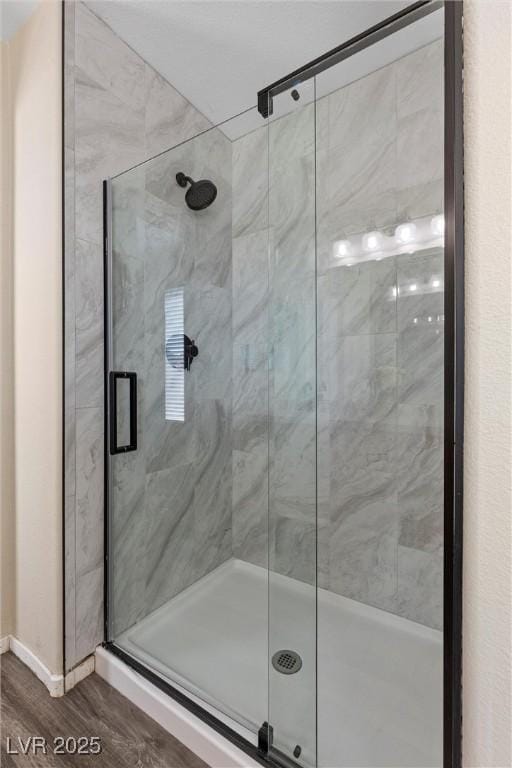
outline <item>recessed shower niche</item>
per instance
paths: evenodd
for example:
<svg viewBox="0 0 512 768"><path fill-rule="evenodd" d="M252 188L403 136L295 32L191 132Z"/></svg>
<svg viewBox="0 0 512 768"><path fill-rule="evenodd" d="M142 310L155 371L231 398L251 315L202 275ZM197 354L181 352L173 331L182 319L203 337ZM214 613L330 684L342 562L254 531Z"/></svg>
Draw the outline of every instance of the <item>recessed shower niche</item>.
<svg viewBox="0 0 512 768"><path fill-rule="evenodd" d="M446 272L444 8L433 2L421 7L327 67L260 93L259 105L105 182L108 373L132 377L134 397L110 401L109 419L136 436L121 453L108 446L108 646L189 699L192 705L242 741L259 759L290 766L441 766L443 762L443 596L445 568L445 410Z"/></svg>

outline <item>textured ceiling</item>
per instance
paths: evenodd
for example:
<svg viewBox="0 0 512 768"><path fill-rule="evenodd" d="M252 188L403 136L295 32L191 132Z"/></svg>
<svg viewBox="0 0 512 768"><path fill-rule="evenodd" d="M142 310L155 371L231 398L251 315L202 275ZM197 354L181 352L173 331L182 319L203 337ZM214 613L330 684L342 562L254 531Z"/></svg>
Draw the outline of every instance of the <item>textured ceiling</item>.
<svg viewBox="0 0 512 768"><path fill-rule="evenodd" d="M395 12L408 4L401 0L186 0L88 0L87 5L110 25L116 32L215 124L255 104L258 90ZM343 70L345 78L352 79L348 63Z"/></svg>

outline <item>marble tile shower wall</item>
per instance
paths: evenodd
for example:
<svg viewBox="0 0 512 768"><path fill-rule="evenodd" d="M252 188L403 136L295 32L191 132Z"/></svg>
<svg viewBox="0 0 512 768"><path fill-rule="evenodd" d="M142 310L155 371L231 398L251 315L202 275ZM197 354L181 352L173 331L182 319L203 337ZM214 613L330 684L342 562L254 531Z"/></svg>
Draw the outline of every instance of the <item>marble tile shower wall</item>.
<svg viewBox="0 0 512 768"><path fill-rule="evenodd" d="M312 581L315 571L316 527L316 493L315 460L316 443L315 386L315 242L314 118L311 108L271 123L269 128L251 133L235 142L233 148L233 314L234 362L233 549L234 555L291 577Z"/></svg>
<svg viewBox="0 0 512 768"><path fill-rule="evenodd" d="M315 389L315 270L314 165L313 161L314 123L301 115L299 128L294 118L281 120L271 125L269 135L265 129L248 134L233 143L233 548L234 556L294 577L313 579L315 539ZM293 139L301 137L310 144L307 156L299 151L291 158L285 147L293 147ZM268 190L270 166L270 196Z"/></svg>
<svg viewBox="0 0 512 768"><path fill-rule="evenodd" d="M397 225L409 219L437 214L443 211L443 144L442 44L438 41L322 99L317 105L317 329L315 325L314 220L314 117L312 105L271 125L269 147L265 129L236 140L233 147L233 325L234 352L233 555L265 566L269 562L276 571L312 582L315 569L315 462L318 486L318 584L326 589L439 629L442 622L443 531L443 250L408 253L352 266L340 266L333 247L336 241L374 230L392 234ZM314 333L318 333L318 460L315 456L314 365ZM270 201L267 192L267 152L270 164ZM270 328L271 350L264 345Z"/></svg>
<svg viewBox="0 0 512 768"><path fill-rule="evenodd" d="M112 474L114 502L112 513L114 634L117 635L232 556L231 507L232 486L231 393L231 142L219 131L213 130L119 178L113 182L113 221L114 265L113 282L114 368L138 371L139 435L137 451L114 458ZM184 332L195 340L200 353L184 376L184 422L166 414L166 338L166 303L171 295L178 296L184 306ZM183 170L193 178L214 178L218 191L217 204L200 213L187 209L183 190L175 182L176 173Z"/></svg>
<svg viewBox="0 0 512 768"><path fill-rule="evenodd" d="M290 117L231 143L215 131L128 178L116 187L118 262L123 301L115 304L117 328L116 365L143 370L138 431L144 450L123 458L117 465L115 537L121 565L114 574L117 597L117 632L232 555L309 582L315 578L316 484L318 480L318 576L320 586L435 627L441 625L442 565L442 291L432 286L442 273L442 251L401 255L355 267L340 267L332 253L335 240L372 229L389 230L408 218L439 213L443 208L441 45L436 43L320 101L317 107L317 219L315 215L314 117L311 106ZM81 3L66 3L65 30L66 304L65 308L66 550L66 652L68 669L92 651L103 636L103 318L101 181L210 126L206 119ZM165 289L186 285L186 317L201 351L186 382L191 430L163 430L160 418L164 356L160 328ZM173 180L178 167L215 178L223 204L197 217L187 210ZM317 226L318 272L315 281L315 222ZM315 382L315 350L318 329L318 380ZM152 432L151 444L143 445L147 428ZM268 188L268 151L270 155L270 198ZM152 261L146 270L140 253Z"/></svg>
<svg viewBox="0 0 512 768"><path fill-rule="evenodd" d="M209 127L209 122L82 3L65 2L65 166L66 170L65 279L65 385L66 657L68 669L92 651L103 638L103 318L102 215L101 181ZM217 470L215 444L223 440L231 425L225 404L229 396L217 379L208 391L202 391L198 414L204 490L207 479ZM201 301L217 308L219 296L230 277L225 258L217 263L200 263L206 256L198 255L195 264L196 307ZM171 201L148 182L141 187L146 190L142 222L148 244L170 236L162 220ZM182 486L186 478L167 462L164 443L150 460L150 473L139 486L150 489L150 503L159 511L161 472L179 475ZM137 488L127 468L123 488L130 500L124 511L127 521L120 521L122 546L132 549L135 563L139 555L133 522ZM229 220L216 223L209 253L230 243L231 213L228 199ZM209 322L201 327L201 333L212 338L211 349L215 344L216 328L221 321L230 327L231 319L213 314ZM148 588L157 602L164 587L159 575L163 565L150 561L155 574ZM123 589L134 599L140 584L132 573L127 571ZM223 558L230 535L230 523L225 522L219 553ZM230 466L224 473L226 493L231 494ZM215 149L226 163L225 150L217 135ZM211 530L200 530L195 532L208 542ZM150 398L143 418L152 419ZM147 311L148 328L157 320ZM175 525L185 527L190 521L178 520ZM206 355L197 366L210 364ZM197 504L201 504L201 487L197 491ZM127 260L130 269L138 266Z"/></svg>

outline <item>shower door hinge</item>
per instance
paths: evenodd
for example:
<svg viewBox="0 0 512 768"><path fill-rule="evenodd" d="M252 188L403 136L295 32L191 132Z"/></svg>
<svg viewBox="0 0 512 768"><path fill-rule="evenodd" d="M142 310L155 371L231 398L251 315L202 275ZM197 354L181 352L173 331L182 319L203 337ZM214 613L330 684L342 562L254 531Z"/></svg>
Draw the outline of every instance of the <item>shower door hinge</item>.
<svg viewBox="0 0 512 768"><path fill-rule="evenodd" d="M273 727L269 723L265 721L260 728L258 732L258 750L266 754L268 753L272 746L273 738Z"/></svg>

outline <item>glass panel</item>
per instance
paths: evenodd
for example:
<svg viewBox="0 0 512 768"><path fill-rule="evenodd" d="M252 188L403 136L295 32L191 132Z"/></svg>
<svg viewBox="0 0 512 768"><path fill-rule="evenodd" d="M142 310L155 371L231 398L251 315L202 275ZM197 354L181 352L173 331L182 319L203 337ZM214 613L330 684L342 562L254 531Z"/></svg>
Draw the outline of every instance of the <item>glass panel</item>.
<svg viewBox="0 0 512 768"><path fill-rule="evenodd" d="M273 750L307 767L316 765L316 552L317 545L316 434L316 374L315 125L314 80L274 99L269 134L270 290L269 296L271 359L269 383L269 530L270 536L269 559L269 722L273 727Z"/></svg>
<svg viewBox="0 0 512 768"><path fill-rule="evenodd" d="M441 766L442 760L443 421L444 231L443 208L443 11L435 13L321 74L316 81L318 317L318 447L319 501L325 497L329 511L325 547L319 546L318 647L318 765L324 767Z"/></svg>
<svg viewBox="0 0 512 768"><path fill-rule="evenodd" d="M321 768L441 766L442 725L443 437L443 87L442 13L435 13L272 100L274 114L264 122L255 109L184 143L111 180L112 228L110 370L137 373L137 449L110 457L110 636L118 645L255 743L267 734L271 756L282 763ZM118 440L130 439L130 408L120 386Z"/></svg>
<svg viewBox="0 0 512 768"><path fill-rule="evenodd" d="M255 744L268 709L268 193L267 125L255 110L176 147L112 180L111 369L138 373L138 449L110 459L111 580L110 614L111 636L116 644L160 675L180 687Z"/></svg>

